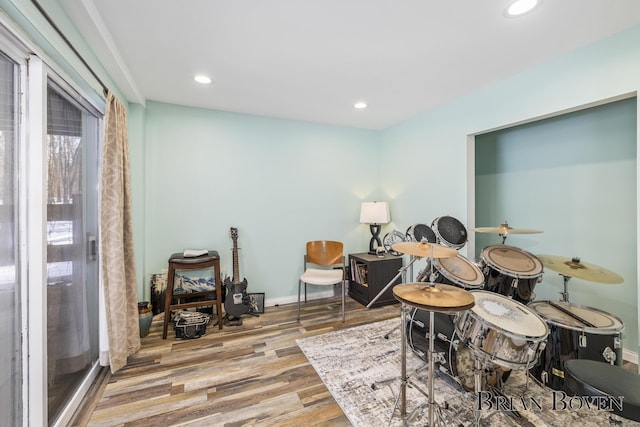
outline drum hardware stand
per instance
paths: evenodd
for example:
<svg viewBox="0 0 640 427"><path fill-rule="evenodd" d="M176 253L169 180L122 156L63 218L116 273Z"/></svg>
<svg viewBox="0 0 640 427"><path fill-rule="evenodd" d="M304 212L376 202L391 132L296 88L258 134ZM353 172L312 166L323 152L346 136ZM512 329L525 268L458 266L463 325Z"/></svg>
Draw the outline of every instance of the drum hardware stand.
<svg viewBox="0 0 640 427"><path fill-rule="evenodd" d="M428 406L429 427L434 426L434 406L438 417L438 421L440 425L445 425L441 409L435 401L434 394L434 362L433 358L434 350L434 312L429 310L429 346L428 357L429 379L429 392L426 393L414 383L409 380L406 370L406 345L407 341L406 332L406 313L407 307L402 302L401 315L402 332L401 345L401 379L400 392L396 400L389 424L390 425L399 401L400 403L400 415L403 420L403 425L406 426L415 413L422 410L423 404L416 407L407 417L406 398L406 393L407 385L411 385L422 394L429 399Z"/></svg>
<svg viewBox="0 0 640 427"><path fill-rule="evenodd" d="M559 294L562 296L561 302L569 302L568 283L571 278L571 276L563 275L565 274L560 274L563 278L563 287L564 291Z"/></svg>
<svg viewBox="0 0 640 427"><path fill-rule="evenodd" d="M402 282L406 284L406 272L411 266L411 269L414 262L421 258L410 255L410 262L405 266L400 268L399 271L387 284L368 304L365 308L370 308L387 290L387 289L391 287L398 278L402 277ZM397 326L388 331L384 336L385 339L388 339L390 334L394 332L398 327L404 327L403 323L401 326ZM411 270L411 275L414 273Z"/></svg>
<svg viewBox="0 0 640 427"><path fill-rule="evenodd" d="M387 284L368 304L365 308L370 308L382 295L387 289L391 287L398 278L402 277L402 282L406 284L406 272L413 264L416 261L421 258L412 255L410 258L410 262L405 266L400 268L399 271Z"/></svg>

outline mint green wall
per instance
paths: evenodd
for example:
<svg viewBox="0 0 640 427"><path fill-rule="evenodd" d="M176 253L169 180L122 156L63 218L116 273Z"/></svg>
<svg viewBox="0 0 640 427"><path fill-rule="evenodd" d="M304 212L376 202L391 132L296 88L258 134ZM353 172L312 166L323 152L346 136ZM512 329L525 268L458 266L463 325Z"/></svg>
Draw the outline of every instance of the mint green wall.
<svg viewBox="0 0 640 427"><path fill-rule="evenodd" d="M385 199L391 202L393 223L384 228L383 233L395 227L402 230L415 223L430 223L436 216L453 215L471 228L475 226L474 135L546 117L637 92L640 85L640 26L489 86L381 132L373 132L201 110L151 103L147 107L129 106L129 120L136 250L140 293L144 295L149 275L163 268L168 253L188 247L207 245L229 253L228 227L240 227L241 269L253 291L265 291L270 298L293 296L300 268L300 243L310 238L344 238L348 251L364 250L368 242L366 226L356 224L360 199ZM78 83L99 92L88 73L27 0L0 0L0 7ZM122 101L126 101L54 0L43 2L76 47ZM194 173L206 179L198 184L199 191L179 192L182 182ZM317 165L321 159L336 161L339 178L334 178ZM627 337L638 337L637 321L627 323ZM623 257L637 266L637 250L626 250ZM635 285L637 274L625 273L625 284ZM209 183L215 181L219 194L210 195ZM626 301L637 301L636 292L623 295ZM475 251L474 233L470 233L469 252ZM189 221L184 221L186 209L190 210ZM320 185L326 177L329 190ZM168 200L170 190L176 191L172 200Z"/></svg>
<svg viewBox="0 0 640 427"><path fill-rule="evenodd" d="M395 219L401 229L417 222L429 222L440 215L451 215L461 220L470 229L475 228L474 135L536 120L637 93L640 87L640 25L597 43L572 52L557 59L486 87L443 106L424 113L380 133L381 143L380 171L384 176L381 185L381 197L388 198L396 212ZM637 352L638 335L637 300L637 230L632 227L628 231L633 237L631 244L619 251L622 259L625 285L616 289L622 293L609 302L614 305L623 300L627 306L622 308L626 318L625 348ZM637 174L629 185L634 196L628 205L637 206ZM463 253L475 255L475 233L470 233L471 239ZM604 181L616 184L618 179L617 172L614 176L598 176ZM620 261L608 258L602 261L614 270ZM549 190L559 200L565 193L552 186ZM632 211L626 214L637 224L637 213ZM628 159L621 162L628 175L630 166ZM602 223L607 221L608 211L602 207ZM535 228L535 224L514 224L523 227ZM585 261L602 259L584 255ZM638 131L636 126L634 144L638 142ZM561 217L560 223L571 222ZM634 122L638 122L637 108ZM583 203L571 199L570 203ZM617 306L610 311L618 312ZM557 150L568 150L559 146Z"/></svg>
<svg viewBox="0 0 640 427"><path fill-rule="evenodd" d="M481 135L476 138L476 222L481 225L497 225L506 217L514 227L544 229L544 234L508 236L506 243L536 254L551 254L568 258L579 257L583 261L610 269L628 279L621 285L601 284L574 278L569 281L570 302L596 308L617 315L627 326L637 323L636 282L637 234L636 187L636 98L624 100L516 127ZM559 300L564 280L555 272L546 268L541 282L535 288L538 300ZM476 241L476 258L484 246L499 244L500 240L496 235L478 234ZM627 333L624 338L629 349L637 346L636 335Z"/></svg>
<svg viewBox="0 0 640 427"><path fill-rule="evenodd" d="M368 248L369 227L358 223L360 201L376 199L379 182L377 167L379 156L376 132L371 131L213 111L149 102L145 112L145 132L144 165L131 165L145 168L144 265L146 277L167 267L166 262L170 254L189 248L218 249L222 258L223 274L232 275L230 227L238 227L240 275L248 279L250 292L265 292L267 299L290 298L296 293L298 277L301 273L305 241L324 239L344 241L346 252L360 252Z"/></svg>

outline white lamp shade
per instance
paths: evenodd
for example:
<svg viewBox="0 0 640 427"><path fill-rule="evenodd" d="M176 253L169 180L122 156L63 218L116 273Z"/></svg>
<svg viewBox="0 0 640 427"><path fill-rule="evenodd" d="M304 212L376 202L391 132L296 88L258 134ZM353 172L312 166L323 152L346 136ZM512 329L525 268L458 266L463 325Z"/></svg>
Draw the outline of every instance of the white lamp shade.
<svg viewBox="0 0 640 427"><path fill-rule="evenodd" d="M386 224L390 222L390 215L389 206L387 202L377 202L362 202L361 206L360 219L360 223L373 224Z"/></svg>

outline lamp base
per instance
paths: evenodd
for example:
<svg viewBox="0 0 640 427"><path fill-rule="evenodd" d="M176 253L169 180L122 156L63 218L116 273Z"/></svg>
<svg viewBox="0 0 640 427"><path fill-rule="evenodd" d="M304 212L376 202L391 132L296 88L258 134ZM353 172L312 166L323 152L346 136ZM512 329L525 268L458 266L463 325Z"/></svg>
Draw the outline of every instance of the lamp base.
<svg viewBox="0 0 640 427"><path fill-rule="evenodd" d="M379 237L379 236L381 229L381 225L379 224L370 224L370 230L372 234L372 237L370 241L369 247L369 251L368 253L373 255L377 255L377 251L375 246L374 248L374 243L376 243L377 247L381 247L382 243Z"/></svg>

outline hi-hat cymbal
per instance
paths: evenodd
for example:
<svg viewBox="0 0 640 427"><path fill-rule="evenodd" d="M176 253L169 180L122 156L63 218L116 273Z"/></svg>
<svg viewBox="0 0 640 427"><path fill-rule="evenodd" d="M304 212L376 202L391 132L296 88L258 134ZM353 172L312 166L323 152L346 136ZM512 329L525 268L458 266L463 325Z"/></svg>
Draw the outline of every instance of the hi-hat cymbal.
<svg viewBox="0 0 640 427"><path fill-rule="evenodd" d="M607 284L617 284L621 283L625 280L614 272L599 266L582 261L578 258L569 258L552 255L535 255L542 262L544 266L565 276L578 278L589 281Z"/></svg>
<svg viewBox="0 0 640 427"><path fill-rule="evenodd" d="M427 258L442 258L455 257L458 253L455 249L445 246L433 243L409 242L400 242L392 245L392 249L400 253Z"/></svg>
<svg viewBox="0 0 640 427"><path fill-rule="evenodd" d="M393 292L396 299L405 304L416 308L430 311L445 312L455 312L467 310L475 305L475 299L473 294L461 288L445 284L420 282L416 283L398 284L393 288Z"/></svg>
<svg viewBox="0 0 640 427"><path fill-rule="evenodd" d="M514 234L536 234L543 233L543 231L539 230L530 229L514 228L505 223L504 223L499 226L495 227L483 227L475 228L474 231L482 233L487 233L503 235Z"/></svg>

